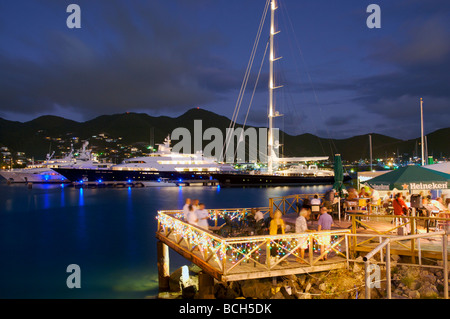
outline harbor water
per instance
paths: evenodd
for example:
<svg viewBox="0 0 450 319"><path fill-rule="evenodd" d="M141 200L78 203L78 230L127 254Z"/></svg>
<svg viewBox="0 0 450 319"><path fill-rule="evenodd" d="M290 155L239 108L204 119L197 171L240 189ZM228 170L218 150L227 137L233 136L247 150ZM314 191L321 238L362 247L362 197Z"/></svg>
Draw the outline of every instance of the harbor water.
<svg viewBox="0 0 450 319"><path fill-rule="evenodd" d="M271 188L172 187L122 188L77 188L60 185L35 185L30 189L24 184L7 185L3 180L0 185L0 298L36 299L83 298L143 298L157 295L158 285L155 232L157 225L157 210L181 209L186 198L198 199L209 208L234 208L268 206L269 198L302 193L323 193L332 186L275 187ZM66 270L71 263L80 267L80 288L68 288L66 280L73 273ZM171 271L187 263L184 259L171 251Z"/></svg>

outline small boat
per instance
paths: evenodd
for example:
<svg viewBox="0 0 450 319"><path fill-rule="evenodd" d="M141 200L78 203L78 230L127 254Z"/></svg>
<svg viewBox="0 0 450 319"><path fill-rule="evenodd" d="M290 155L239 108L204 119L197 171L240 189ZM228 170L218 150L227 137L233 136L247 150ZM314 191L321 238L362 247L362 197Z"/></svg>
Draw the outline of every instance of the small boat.
<svg viewBox="0 0 450 319"><path fill-rule="evenodd" d="M74 156L72 148L71 152L64 157L60 159L53 158L54 152L51 154L47 154L46 160L41 163L31 165L21 169L0 170L0 176L6 179L8 183L67 183L71 182L67 178L55 171L55 169L64 167L81 168L94 168L107 167L113 164L111 164L98 162L96 158L92 156L91 151L87 149L88 141L84 142L81 150L79 150L79 156Z"/></svg>

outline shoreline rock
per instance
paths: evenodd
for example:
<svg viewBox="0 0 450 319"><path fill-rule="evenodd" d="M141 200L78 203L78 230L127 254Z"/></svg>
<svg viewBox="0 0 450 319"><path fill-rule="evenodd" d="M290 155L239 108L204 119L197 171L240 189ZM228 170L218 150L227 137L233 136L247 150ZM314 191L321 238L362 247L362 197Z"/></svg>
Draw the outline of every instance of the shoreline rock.
<svg viewBox="0 0 450 319"><path fill-rule="evenodd" d="M252 299L365 299L365 281L364 264L356 262L348 269L340 269L310 274L303 274L272 278L254 279L225 283L215 282L213 290L215 299L234 299L239 298ZM401 258L394 256L395 265L391 269L392 297L402 299L430 299L443 298L444 292L443 269L400 265ZM181 268L174 271L170 278L171 293L185 299L198 298L198 268L191 266L188 280L181 281ZM379 299L386 298L386 282L384 265L380 265L381 274L380 288L371 288L371 299Z"/></svg>

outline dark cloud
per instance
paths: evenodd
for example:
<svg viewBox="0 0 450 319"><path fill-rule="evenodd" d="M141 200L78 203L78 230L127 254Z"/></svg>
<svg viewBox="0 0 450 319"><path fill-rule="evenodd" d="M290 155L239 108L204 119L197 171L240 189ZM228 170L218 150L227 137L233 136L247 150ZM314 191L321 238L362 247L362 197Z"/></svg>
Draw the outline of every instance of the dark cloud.
<svg viewBox="0 0 450 319"><path fill-rule="evenodd" d="M99 115L130 111L142 111L152 114L177 115L196 105L231 118L236 102L263 5L255 5L253 1L233 1L221 3L209 0L160 0L127 2L118 0L102 1L77 0L82 9L82 30L70 30L65 27L65 8L71 1L23 1L0 5L0 35L2 39L0 50L0 116L13 118L19 114L64 114L80 120ZM379 0L382 11L382 29L370 30L365 25L367 5L359 1L335 2L322 0L311 2L287 1L289 11L280 6L282 15L289 12L299 41L278 49L276 55L283 57L275 67L285 73L275 81L284 88L276 91L276 107L286 117L277 119L277 126L293 134L311 133L327 137L340 138L372 132L403 138L417 137L419 122L419 98L424 97L426 131L448 126L450 118L450 3L446 0ZM265 63L247 123L260 126L267 125L267 67ZM261 50L256 58L238 122L243 122L260 62ZM290 25L281 24L280 43L287 42ZM297 58L289 57L289 48ZM260 43L264 52L265 38Z"/></svg>
<svg viewBox="0 0 450 319"><path fill-rule="evenodd" d="M426 11L431 15L417 19L408 19L394 32L379 37L369 43L365 44L368 54L362 58L364 62L374 66L372 75L348 77L341 81L335 80L315 83L314 90L320 94L336 95L340 92L350 92L347 104L352 106L353 114L360 114L361 119L366 119L366 132L377 132L401 138L414 138L420 134L420 98L424 98L425 120L425 127L427 132L431 132L440 128L448 127L450 122L450 24L449 15L445 16L436 7L432 11L429 4ZM339 126L349 122L349 118L330 112L326 123L339 131ZM422 2L419 7L424 8L426 4Z"/></svg>
<svg viewBox="0 0 450 319"><path fill-rule="evenodd" d="M122 112L126 110L150 110L169 111L180 110L189 106L208 103L218 98L217 95L239 86L240 77L227 63L210 53L210 48L220 44L220 36L213 32L200 32L183 20L174 19L159 2L139 3L129 6L123 2L112 1L101 7L100 14L95 15L95 19L89 16L88 10L95 5L91 3L82 4L82 30L70 30L61 28L44 33L37 46L31 49L39 51L43 58L38 60L34 60L19 56L10 55L4 52L0 55L0 81L2 88L0 94L1 108L3 112L27 113L52 113L57 108L65 108L82 113L87 117L95 115Z"/></svg>

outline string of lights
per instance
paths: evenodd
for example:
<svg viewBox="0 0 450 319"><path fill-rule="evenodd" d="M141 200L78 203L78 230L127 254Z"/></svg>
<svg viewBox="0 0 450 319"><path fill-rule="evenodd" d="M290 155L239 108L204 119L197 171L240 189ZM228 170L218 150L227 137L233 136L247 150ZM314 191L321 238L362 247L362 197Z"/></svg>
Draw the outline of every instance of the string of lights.
<svg viewBox="0 0 450 319"><path fill-rule="evenodd" d="M157 216L159 231L165 234L171 234L180 241L184 240L191 251L196 247L205 258L212 255L217 263L222 265L224 261L229 262L233 265L252 262L265 265L268 256L275 256L278 260L285 259L290 256L299 258L299 247L302 242L306 240L307 247L311 246L313 253L323 254L320 247L323 236L330 236L330 244L326 246L326 252L329 253L333 251L338 254L342 254L341 249L342 236L345 232L333 234L330 232L308 233L299 234L293 233L271 236L267 235L232 238L224 238L182 221L182 212L170 212L159 212ZM238 220L242 220L245 216L242 212L249 211L244 209L232 210L210 210L211 217L220 218L226 218ZM271 266L275 266L278 262L276 262ZM270 250L264 249L265 246Z"/></svg>

